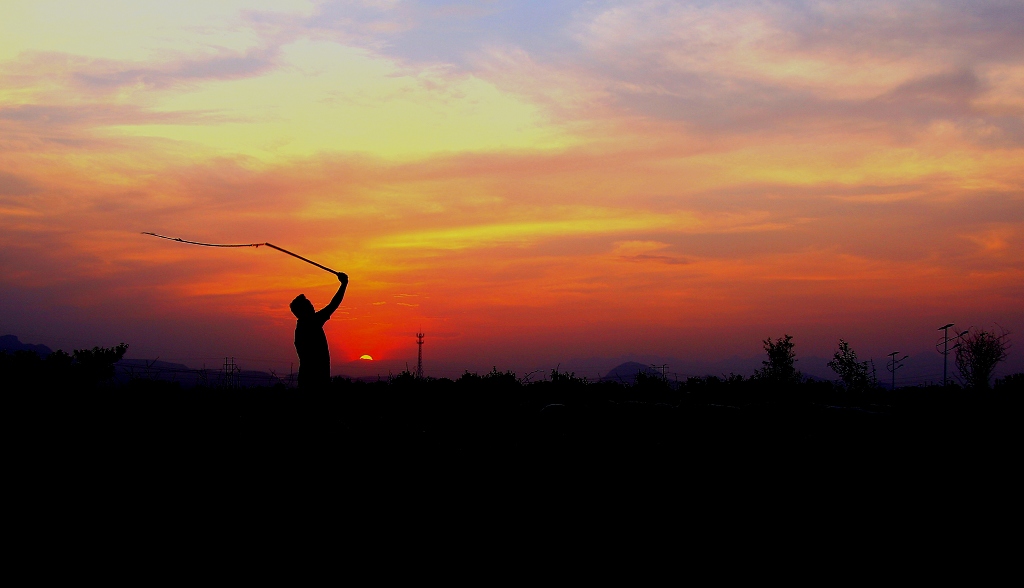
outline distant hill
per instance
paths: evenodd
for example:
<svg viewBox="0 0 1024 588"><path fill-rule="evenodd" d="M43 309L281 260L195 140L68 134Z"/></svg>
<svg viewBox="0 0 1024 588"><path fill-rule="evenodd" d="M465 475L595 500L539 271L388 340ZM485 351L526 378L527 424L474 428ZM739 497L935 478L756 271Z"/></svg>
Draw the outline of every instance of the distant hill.
<svg viewBox="0 0 1024 588"><path fill-rule="evenodd" d="M183 364L156 360L136 359L122 359L115 364L115 381L122 384L136 378L148 380L175 381L186 387L191 387L201 383L200 370L195 370Z"/></svg>
<svg viewBox="0 0 1024 588"><path fill-rule="evenodd" d="M194 369L184 364L167 362L158 360L134 359L123 359L115 365L116 372L115 381L123 383L136 378L142 379L178 382L183 388L201 385L212 386L220 386L229 380L221 369L212 368L206 369ZM254 370L240 370L229 379L242 387L255 386L271 386L277 383L288 383L287 375L278 376L269 372Z"/></svg>
<svg viewBox="0 0 1024 588"><path fill-rule="evenodd" d="M0 351L6 351L10 352L19 351L34 351L41 357L45 357L53 352L50 348L42 344L37 345L21 343L16 335L5 335L0 337Z"/></svg>
<svg viewBox="0 0 1024 588"><path fill-rule="evenodd" d="M614 381L625 384L633 384L636 378L637 374L642 372L651 376L661 376L660 372L652 368L652 366L630 361L620 364L601 377L601 381Z"/></svg>

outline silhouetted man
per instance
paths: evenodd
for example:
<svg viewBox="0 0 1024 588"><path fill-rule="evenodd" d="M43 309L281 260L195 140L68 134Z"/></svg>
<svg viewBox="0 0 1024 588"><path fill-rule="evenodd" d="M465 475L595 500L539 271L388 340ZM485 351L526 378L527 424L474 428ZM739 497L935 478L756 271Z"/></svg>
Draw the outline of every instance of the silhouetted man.
<svg viewBox="0 0 1024 588"><path fill-rule="evenodd" d="M315 311L311 302L302 293L290 303L290 309L297 318L294 343L299 359L298 385L301 390L310 390L324 388L330 384L330 358L327 340L323 327L326 322L340 305L344 296L348 282L348 275L339 271L337 275L341 285L329 304L319 311Z"/></svg>

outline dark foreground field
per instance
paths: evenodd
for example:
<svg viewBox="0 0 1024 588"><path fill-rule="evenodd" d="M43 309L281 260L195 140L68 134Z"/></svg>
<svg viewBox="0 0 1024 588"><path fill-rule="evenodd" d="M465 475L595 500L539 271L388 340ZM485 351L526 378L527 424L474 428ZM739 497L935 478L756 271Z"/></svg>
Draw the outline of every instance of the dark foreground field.
<svg viewBox="0 0 1024 588"><path fill-rule="evenodd" d="M332 389L312 395L286 388L183 389L165 382L137 380L125 386L60 389L23 387L7 392L8 414L21 431L16 444L18 458L41 475L84 487L118 481L136 487L185 489L243 481L261 487L302 484L344 488L381 486L385 491L458 481L503 484L586 478L620 484L656 480L686 488L778 481L795 476L848 479L850 484L890 484L934 478L990 477L1018 467L1020 391L1007 386L984 392L939 387L848 392L830 383L812 382L781 387L750 380L692 379L676 387L650 376L629 387L614 383L590 383L566 374L524 385L511 374L496 373L484 376L467 375L457 381L398 377L389 382L367 383L335 379Z"/></svg>
<svg viewBox="0 0 1024 588"><path fill-rule="evenodd" d="M10 442L6 476L13 512L28 516L33 540L78 545L93 541L97 533L117 533L121 546L138 538L185 536L210 548L224 536L250 535L262 541L290 541L325 536L366 545L391 544L410 533L436 548L436 534L460 527L462 542L514 532L557 545L562 534L615 536L616 546L670 532L680 540L734 544L739 529L759 528L768 540L801 520L831 534L855 527L876 541L898 542L903 533L965 536L983 525L1006 524L1019 496L1021 391L1018 377L986 392L942 387L849 391L826 381L779 385L762 380L693 378L679 384L640 374L634 384L596 383L554 372L542 381L523 383L510 373L468 374L459 379L417 379L408 374L374 384L336 379L330 389L313 394L285 388L184 388L169 382L134 380L122 386L103 382L108 372L46 370L42 363L8 386L3 396ZM883 526L897 534L880 537Z"/></svg>
<svg viewBox="0 0 1024 588"><path fill-rule="evenodd" d="M498 372L452 380L418 380L406 374L389 382L369 383L335 380L331 389L312 395L285 388L182 388L166 382L136 380L125 386L55 386L23 381L3 394L11 441L6 479L12 511L28 519L22 541L73 551L87 547L103 551L119 567L128 553L217 560L239 536L275 549L284 544L315 545L309 557L332 561L342 552L386 557L390 549L437 550L457 559L436 562L465 570L448 543L453 532L467 553L492 550L490 540L515 543L519 552L544 561L570 547L568 538L589 537L613 552L644 544L642 552L671 560L684 545L699 545L723 558L745 543L754 552L785 552L795 532L802 544L843 558L835 538L866 552L901 549L910 536L968 543L979 529L1009 524L1019 495L1021 390L1009 385L985 392L940 387L850 392L822 381L780 386L752 380L691 379L677 386L643 375L634 385L592 383L561 373L530 385ZM155 541L173 544L172 551L154 550Z"/></svg>

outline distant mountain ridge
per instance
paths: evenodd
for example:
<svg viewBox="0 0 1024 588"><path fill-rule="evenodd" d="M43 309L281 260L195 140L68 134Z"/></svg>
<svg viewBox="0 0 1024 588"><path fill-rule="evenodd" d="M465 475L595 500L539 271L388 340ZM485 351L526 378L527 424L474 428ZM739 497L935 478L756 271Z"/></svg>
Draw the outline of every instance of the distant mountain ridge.
<svg viewBox="0 0 1024 588"><path fill-rule="evenodd" d="M47 346L39 344L38 345L22 343L17 336L8 334L0 337L0 351L6 351L10 352L19 351L35 351L40 357L45 357L54 351Z"/></svg>
<svg viewBox="0 0 1024 588"><path fill-rule="evenodd" d="M613 368L600 378L600 381L614 381L629 385L633 384L639 372L649 376L662 377L661 373L651 365L647 365L637 362L630 361L621 364Z"/></svg>
<svg viewBox="0 0 1024 588"><path fill-rule="evenodd" d="M150 380L177 382L183 387L206 386L218 386L231 382L243 386L271 386L277 383L285 383L289 380L287 375L278 376L270 372L255 370L238 370L227 375L222 368L208 368L196 369L180 363L175 363L158 360L136 359L122 359L115 366L116 371L115 382L124 383L136 378Z"/></svg>

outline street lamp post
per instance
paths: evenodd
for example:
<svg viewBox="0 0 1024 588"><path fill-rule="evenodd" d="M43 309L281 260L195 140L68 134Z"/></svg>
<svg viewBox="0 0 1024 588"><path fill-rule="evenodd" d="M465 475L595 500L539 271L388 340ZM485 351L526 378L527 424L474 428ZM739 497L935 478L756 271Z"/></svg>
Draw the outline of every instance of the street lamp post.
<svg viewBox="0 0 1024 588"><path fill-rule="evenodd" d="M896 372L899 368L903 367L902 362L910 356L905 355L901 358L897 359L899 351L895 351L888 355L892 358L888 361L887 367L892 374L892 390L895 390L895 378Z"/></svg>

